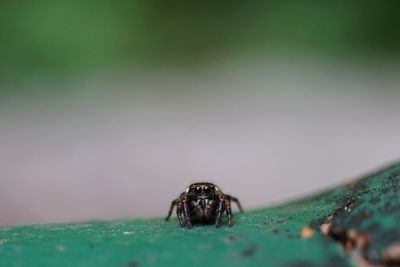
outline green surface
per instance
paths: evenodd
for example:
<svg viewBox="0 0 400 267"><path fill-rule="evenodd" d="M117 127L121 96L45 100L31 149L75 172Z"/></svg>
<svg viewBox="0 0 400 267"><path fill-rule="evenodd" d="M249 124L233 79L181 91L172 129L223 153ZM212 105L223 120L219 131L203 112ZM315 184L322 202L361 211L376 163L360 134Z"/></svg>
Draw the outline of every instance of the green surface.
<svg viewBox="0 0 400 267"><path fill-rule="evenodd" d="M367 257L374 262L378 262L381 251L390 244L400 239L400 231L397 226L400 218L400 197L398 188L400 180L400 165L395 165L361 180L309 198L284 205L235 215L235 225L231 228L224 226L217 229L212 226L199 225L190 230L178 227L176 219L166 223L163 219L102 222L89 222L73 224L39 225L3 229L0 233L0 266L193 266L345 266L352 266L349 254L343 250L335 240L322 235L317 231L309 238L302 238L299 233L302 228L308 226L318 229L319 224L329 215L336 211L337 215L333 222L334 226L368 233L373 238Z"/></svg>

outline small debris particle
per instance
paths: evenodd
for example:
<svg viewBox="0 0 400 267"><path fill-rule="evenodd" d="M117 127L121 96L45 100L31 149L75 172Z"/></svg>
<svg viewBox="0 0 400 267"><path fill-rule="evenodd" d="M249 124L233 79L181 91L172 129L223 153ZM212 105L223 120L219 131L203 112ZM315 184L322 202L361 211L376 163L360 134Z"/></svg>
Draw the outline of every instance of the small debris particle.
<svg viewBox="0 0 400 267"><path fill-rule="evenodd" d="M257 250L257 247L255 246L251 246L251 247L244 249L241 253L242 256L245 257L249 257L254 255Z"/></svg>
<svg viewBox="0 0 400 267"><path fill-rule="evenodd" d="M305 239L307 239L313 236L314 232L315 231L311 228L307 226L305 227L303 227L300 232L300 236Z"/></svg>
<svg viewBox="0 0 400 267"><path fill-rule="evenodd" d="M126 231L125 232L124 230L123 235L131 235L135 232Z"/></svg>
<svg viewBox="0 0 400 267"><path fill-rule="evenodd" d="M284 265L286 267L309 267L314 266L311 261L303 261L299 260L301 261L292 262Z"/></svg>
<svg viewBox="0 0 400 267"><path fill-rule="evenodd" d="M281 224L291 219L292 218L280 217L279 217L277 218L264 220L264 224L268 225L273 224Z"/></svg>
<svg viewBox="0 0 400 267"><path fill-rule="evenodd" d="M128 262L126 266L129 267L137 267L140 265L138 263L134 261L129 261L131 262Z"/></svg>
<svg viewBox="0 0 400 267"><path fill-rule="evenodd" d="M289 238L294 239L299 237L299 235L298 234L294 234L290 233L286 236Z"/></svg>
<svg viewBox="0 0 400 267"><path fill-rule="evenodd" d="M2 245L7 242L5 239L0 239L0 245Z"/></svg>
<svg viewBox="0 0 400 267"><path fill-rule="evenodd" d="M237 238L234 236L228 236L228 240L231 241L233 241Z"/></svg>
<svg viewBox="0 0 400 267"><path fill-rule="evenodd" d="M400 264L400 243L394 243L385 249L382 253L382 257L383 261L387 264L396 265Z"/></svg>

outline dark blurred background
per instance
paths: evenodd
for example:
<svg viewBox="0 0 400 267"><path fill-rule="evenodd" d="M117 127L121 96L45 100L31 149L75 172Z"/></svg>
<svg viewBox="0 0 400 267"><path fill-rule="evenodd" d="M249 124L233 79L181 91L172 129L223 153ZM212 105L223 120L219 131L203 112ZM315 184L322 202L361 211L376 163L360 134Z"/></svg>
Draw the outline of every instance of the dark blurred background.
<svg viewBox="0 0 400 267"><path fill-rule="evenodd" d="M214 181L223 189L241 198L245 208L262 207L328 188L398 159L400 150L399 99L400 18L398 1L249 1L79 1L0 1L0 224L4 225L79 220L163 216L170 202L191 182L201 180Z"/></svg>

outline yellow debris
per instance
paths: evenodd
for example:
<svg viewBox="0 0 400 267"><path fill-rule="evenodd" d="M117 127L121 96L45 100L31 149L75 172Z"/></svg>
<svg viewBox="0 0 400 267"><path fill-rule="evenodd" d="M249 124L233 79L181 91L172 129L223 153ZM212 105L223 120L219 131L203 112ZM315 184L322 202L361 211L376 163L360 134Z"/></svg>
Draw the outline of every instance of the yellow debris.
<svg viewBox="0 0 400 267"><path fill-rule="evenodd" d="M312 237L314 233L314 230L311 228L307 226L308 227L303 227L300 232L300 235L301 237L306 239Z"/></svg>

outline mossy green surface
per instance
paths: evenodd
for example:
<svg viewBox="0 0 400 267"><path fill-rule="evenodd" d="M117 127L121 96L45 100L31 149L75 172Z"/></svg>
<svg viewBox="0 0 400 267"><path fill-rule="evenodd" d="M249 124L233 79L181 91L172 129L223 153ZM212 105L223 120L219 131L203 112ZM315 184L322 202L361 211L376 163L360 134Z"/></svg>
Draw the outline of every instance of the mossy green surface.
<svg viewBox="0 0 400 267"><path fill-rule="evenodd" d="M312 226L316 231L320 222L330 214L338 212L333 224L368 232L373 238L372 249L376 256L389 244L400 239L398 224L400 217L400 200L398 187L400 179L400 165L394 165L357 182L345 185L313 197L276 207L242 213L235 213L234 219L235 224L231 229L225 225L217 229L212 226L197 225L191 230L178 227L176 219L166 222L162 219L100 222L96 221L71 224L37 225L9 228L0 230L0 266L123 266L127 267L142 266L353 266L349 256L334 240L321 235L317 230L310 238L302 238L299 233L303 227Z"/></svg>

